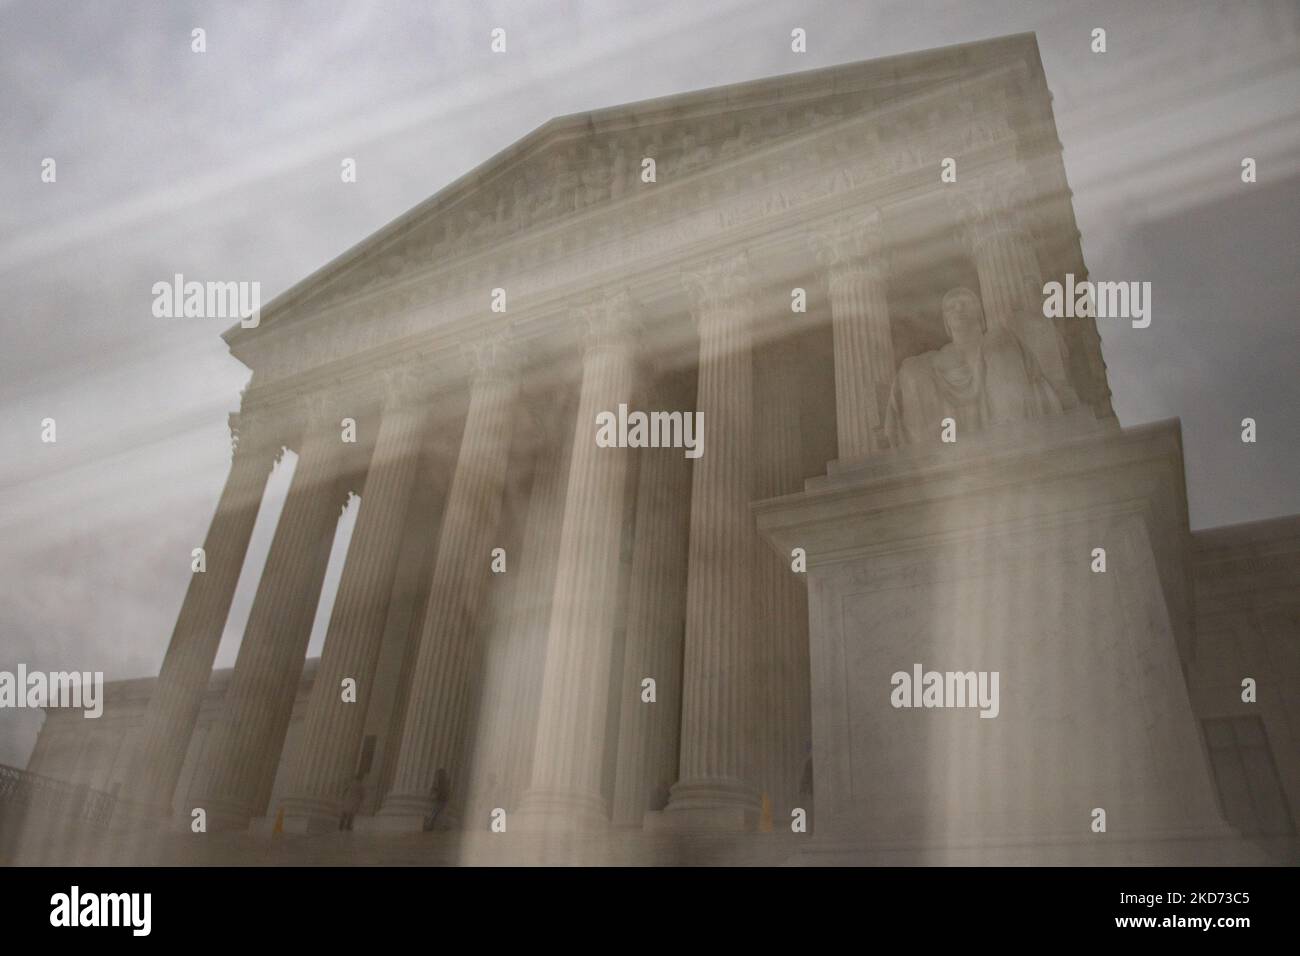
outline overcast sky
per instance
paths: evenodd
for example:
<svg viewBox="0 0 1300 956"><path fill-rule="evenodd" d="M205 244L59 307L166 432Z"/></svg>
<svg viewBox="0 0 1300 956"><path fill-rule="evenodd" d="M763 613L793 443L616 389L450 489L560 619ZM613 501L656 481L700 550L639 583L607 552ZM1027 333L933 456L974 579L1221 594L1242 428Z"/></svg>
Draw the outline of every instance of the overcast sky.
<svg viewBox="0 0 1300 956"><path fill-rule="evenodd" d="M1297 373L1300 224L1300 10L1295 2L884 1L880 2L459 0L452 2L66 2L0 2L0 487L0 668L103 670L109 679L157 673L189 576L189 550L202 542L230 462L226 419L250 373L224 351L222 319L153 319L151 285L174 274L259 279L266 300L551 117L712 86L1026 31L1036 31L1054 104L1086 262L1094 278L1153 282L1153 322L1145 331L1112 321L1101 329L1116 410L1124 425L1182 417L1193 528L1299 513L1300 377ZM281 469L260 520L217 664L231 665L289 471ZM24 765L40 722L39 713L0 711L0 763ZM357 158L359 182L340 184L341 157ZM1241 444L1239 421L1258 419L1259 443ZM1257 159L1259 183L1240 182L1241 157ZM489 31L507 29L508 54L490 53ZM808 31L808 53L789 51L792 27ZM1092 28L1108 30L1108 52L1089 51ZM57 444L39 441L44 417L57 419ZM206 29L207 53L191 53L192 28ZM57 182L41 183L41 160L56 159ZM322 613L310 653L320 652Z"/></svg>

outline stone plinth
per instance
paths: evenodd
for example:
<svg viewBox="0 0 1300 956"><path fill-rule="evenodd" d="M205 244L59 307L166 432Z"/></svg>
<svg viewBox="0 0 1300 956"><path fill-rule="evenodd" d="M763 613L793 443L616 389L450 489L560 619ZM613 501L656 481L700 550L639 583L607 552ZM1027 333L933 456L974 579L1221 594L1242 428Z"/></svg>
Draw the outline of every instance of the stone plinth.
<svg viewBox="0 0 1300 956"><path fill-rule="evenodd" d="M888 847L933 861L991 862L1035 858L1057 862L1131 861L1134 846L1160 846L1153 859L1215 862L1233 832L1222 823L1203 746L1182 678L1177 632L1186 618L1186 572L1180 558L1188 533L1179 427L1175 421L1120 432L1082 412L852 462L838 462L801 492L755 505L761 534L782 554L807 549L812 680L816 848L864 858ZM996 706L961 706L957 680L938 706L894 706L905 691L894 674L912 675L918 664L924 672L984 675L992 704L992 673L998 672ZM1097 809L1105 810L1106 832L1093 832ZM1098 572L1096 549L1105 549L1106 569Z"/></svg>

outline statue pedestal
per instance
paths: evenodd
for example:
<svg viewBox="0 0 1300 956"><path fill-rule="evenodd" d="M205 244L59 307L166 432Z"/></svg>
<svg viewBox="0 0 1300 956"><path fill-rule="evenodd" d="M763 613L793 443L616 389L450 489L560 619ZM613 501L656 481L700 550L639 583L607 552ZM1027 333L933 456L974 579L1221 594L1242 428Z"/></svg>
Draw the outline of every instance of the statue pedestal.
<svg viewBox="0 0 1300 956"><path fill-rule="evenodd" d="M938 445L832 464L826 476L806 481L805 492L755 504L760 532L784 556L797 546L807 550L812 680L815 849L850 860L917 862L1217 862L1238 841L1222 819L1178 654L1189 635L1188 531L1179 425L1172 421L1120 432L1081 411L1055 418L1024 422ZM942 674L945 684L921 706L894 706L900 700L922 704L922 688L902 691L894 675L917 672ZM961 706L962 690L982 685L997 690L995 707ZM1094 571L1096 549L1105 549L1105 571Z"/></svg>

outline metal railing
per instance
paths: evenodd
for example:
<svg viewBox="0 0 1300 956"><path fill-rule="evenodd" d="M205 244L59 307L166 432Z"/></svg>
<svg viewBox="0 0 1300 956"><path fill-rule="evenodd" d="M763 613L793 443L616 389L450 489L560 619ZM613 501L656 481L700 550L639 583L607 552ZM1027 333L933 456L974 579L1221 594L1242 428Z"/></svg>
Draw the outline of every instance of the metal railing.
<svg viewBox="0 0 1300 956"><path fill-rule="evenodd" d="M96 825L106 825L111 818L116 799L114 794L94 789L84 784L74 784L0 764L0 817L7 817L23 810L84 820Z"/></svg>

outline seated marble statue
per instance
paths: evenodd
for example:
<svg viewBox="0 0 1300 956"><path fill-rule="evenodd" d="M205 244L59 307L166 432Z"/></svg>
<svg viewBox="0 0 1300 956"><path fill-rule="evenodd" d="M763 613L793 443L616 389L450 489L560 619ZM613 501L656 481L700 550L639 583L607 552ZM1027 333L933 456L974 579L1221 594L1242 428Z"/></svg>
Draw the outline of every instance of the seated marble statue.
<svg viewBox="0 0 1300 956"><path fill-rule="evenodd" d="M958 436L1002 423L1051 415L1062 411L1062 402L1042 372L1033 355L1012 331L1000 328L985 331L981 299L967 287L951 289L942 300L943 319L951 341L938 350L905 359L897 372L884 425L892 447L936 441L940 438L943 418L954 418Z"/></svg>

